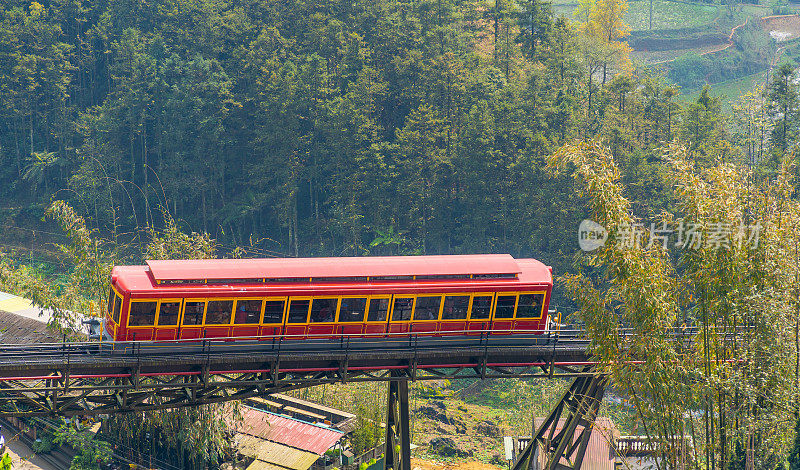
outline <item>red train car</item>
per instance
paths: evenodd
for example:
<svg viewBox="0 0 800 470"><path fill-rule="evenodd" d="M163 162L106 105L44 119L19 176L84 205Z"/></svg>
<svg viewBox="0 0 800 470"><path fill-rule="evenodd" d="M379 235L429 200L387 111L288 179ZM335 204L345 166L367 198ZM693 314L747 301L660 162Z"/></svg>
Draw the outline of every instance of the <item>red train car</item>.
<svg viewBox="0 0 800 470"><path fill-rule="evenodd" d="M552 286L551 268L534 259L515 259L509 255L455 255L450 256L189 260L148 261L146 266L118 266L113 269L103 338L115 341L154 341L214 338L264 338L282 335L296 339L405 333L435 336L467 335L490 329L494 335L545 329Z"/></svg>

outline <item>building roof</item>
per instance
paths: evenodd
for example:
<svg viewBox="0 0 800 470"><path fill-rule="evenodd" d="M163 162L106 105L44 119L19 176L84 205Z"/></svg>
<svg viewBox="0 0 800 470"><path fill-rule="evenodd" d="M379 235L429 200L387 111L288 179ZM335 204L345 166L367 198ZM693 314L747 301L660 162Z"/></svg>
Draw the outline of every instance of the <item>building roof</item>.
<svg viewBox="0 0 800 470"><path fill-rule="evenodd" d="M240 433L237 437L237 442L239 445L239 452L244 455L256 458L246 470L281 470L285 469L298 470L305 470L311 467L315 461L320 457L316 454L279 443Z"/></svg>
<svg viewBox="0 0 800 470"><path fill-rule="evenodd" d="M48 327L45 322L37 320L13 313L0 310L0 344L6 345L19 344L42 343L53 343L62 341L62 335L56 330Z"/></svg>
<svg viewBox="0 0 800 470"><path fill-rule="evenodd" d="M363 257L235 259L187 260L148 260L147 264L156 281L262 279L340 278L347 277L424 276L520 274L519 266L512 256L507 254L481 255L403 256Z"/></svg>
<svg viewBox="0 0 800 470"><path fill-rule="evenodd" d="M298 449L320 455L329 449L344 436L343 432L330 428L312 424L272 413L244 406L241 413L243 420L239 427L238 432Z"/></svg>

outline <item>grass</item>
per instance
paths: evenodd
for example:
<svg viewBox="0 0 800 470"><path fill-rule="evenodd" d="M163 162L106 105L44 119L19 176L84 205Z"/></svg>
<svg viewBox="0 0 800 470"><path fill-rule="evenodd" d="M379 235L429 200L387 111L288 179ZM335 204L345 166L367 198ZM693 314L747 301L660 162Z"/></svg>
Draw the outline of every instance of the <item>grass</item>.
<svg viewBox="0 0 800 470"><path fill-rule="evenodd" d="M720 6L712 4L692 4L680 3L664 0L653 0L653 30L666 29L688 28L700 26L713 22L719 13ZM629 1L625 22L635 31L649 29L649 10L650 4L649 0ZM571 17L577 5L576 0L555 0L552 4L555 13Z"/></svg>
<svg viewBox="0 0 800 470"><path fill-rule="evenodd" d="M662 0L653 0L653 30L664 29L690 28L712 23L719 14L719 6L712 4L691 4L679 3ZM625 21L633 31L649 30L649 18L650 0L645 0L629 1L628 11L625 17Z"/></svg>
<svg viewBox="0 0 800 470"><path fill-rule="evenodd" d="M765 78L766 71L762 71L757 73L745 76L740 78L714 84L710 86L711 95L720 98L722 109L724 113L729 114L732 112L732 104L736 102L740 97L753 89L758 84L762 83ZM695 101L699 96L701 89L696 89L682 93L680 99L685 102Z"/></svg>

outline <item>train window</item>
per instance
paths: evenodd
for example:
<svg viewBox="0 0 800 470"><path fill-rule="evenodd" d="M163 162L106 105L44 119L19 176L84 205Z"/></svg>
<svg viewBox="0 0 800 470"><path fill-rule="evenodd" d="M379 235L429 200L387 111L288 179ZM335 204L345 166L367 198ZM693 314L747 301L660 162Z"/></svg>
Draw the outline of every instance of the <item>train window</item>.
<svg viewBox="0 0 800 470"><path fill-rule="evenodd" d="M312 302L310 318L310 322L334 322L338 306L338 298L315 298Z"/></svg>
<svg viewBox="0 0 800 470"><path fill-rule="evenodd" d="M441 303L441 296L419 296L416 301L416 306L414 314L414 320L437 320L439 316L439 312Z"/></svg>
<svg viewBox="0 0 800 470"><path fill-rule="evenodd" d="M291 299L290 304L288 315L288 323L306 323L308 319L308 316L310 300L304 299L306 300Z"/></svg>
<svg viewBox="0 0 800 470"><path fill-rule="evenodd" d="M492 295L480 296L475 295L473 298L471 314L470 319L489 319L491 316Z"/></svg>
<svg viewBox="0 0 800 470"><path fill-rule="evenodd" d="M179 301L167 301L165 302L161 302L159 310L158 323L161 326L173 326L178 324L181 302Z"/></svg>
<svg viewBox="0 0 800 470"><path fill-rule="evenodd" d="M114 312L113 319L114 323L119 325L120 324L120 320L121 310L122 299L119 295L115 295L114 304Z"/></svg>
<svg viewBox="0 0 800 470"><path fill-rule="evenodd" d="M184 308L183 325L202 325L205 308L205 301L186 301Z"/></svg>
<svg viewBox="0 0 800 470"><path fill-rule="evenodd" d="M237 300L236 305L236 311L234 321L235 324L258 324L260 319L263 300Z"/></svg>
<svg viewBox="0 0 800 470"><path fill-rule="evenodd" d="M367 303L367 298L342 298L338 322L363 322Z"/></svg>
<svg viewBox="0 0 800 470"><path fill-rule="evenodd" d="M516 301L516 295L498 295L496 309L495 318L513 318Z"/></svg>
<svg viewBox="0 0 800 470"><path fill-rule="evenodd" d="M152 326L155 324L155 320L157 305L156 301L138 301L134 302L131 302L130 313L128 324L130 326Z"/></svg>
<svg viewBox="0 0 800 470"><path fill-rule="evenodd" d="M536 318L540 317L544 298L544 294L520 294L517 310L517 318Z"/></svg>
<svg viewBox="0 0 800 470"><path fill-rule="evenodd" d="M370 299L368 315L368 322L381 322L386 321L388 317L388 313L390 302L390 298L374 298Z"/></svg>
<svg viewBox="0 0 800 470"><path fill-rule="evenodd" d="M114 291L113 288L110 288L110 291L108 299L107 308L107 312L110 316L111 315L113 311L113 304L116 296Z"/></svg>
<svg viewBox="0 0 800 470"><path fill-rule="evenodd" d="M233 301L224 300L226 301L209 301L208 304L205 322L207 324L228 324L231 322L231 318L233 306Z"/></svg>
<svg viewBox="0 0 800 470"><path fill-rule="evenodd" d="M273 301L267 300L265 303L263 323L266 324L279 324L283 323L283 316L285 300Z"/></svg>
<svg viewBox="0 0 800 470"><path fill-rule="evenodd" d="M445 298L442 316L442 320L461 320L467 318L469 303L469 296L446 296Z"/></svg>
<svg viewBox="0 0 800 470"><path fill-rule="evenodd" d="M395 298L394 303L392 317L392 321L407 321L411 319L413 310L414 300L413 298Z"/></svg>

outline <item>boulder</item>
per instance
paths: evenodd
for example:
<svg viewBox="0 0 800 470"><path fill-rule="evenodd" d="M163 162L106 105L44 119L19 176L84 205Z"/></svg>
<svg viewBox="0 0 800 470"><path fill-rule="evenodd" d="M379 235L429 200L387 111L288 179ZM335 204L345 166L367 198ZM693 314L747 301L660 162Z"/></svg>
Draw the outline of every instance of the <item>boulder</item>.
<svg viewBox="0 0 800 470"><path fill-rule="evenodd" d="M417 413L422 415L432 420L440 422L446 424L451 424L451 419L447 416L445 407L436 406L437 402L433 402L432 405L425 405L418 408Z"/></svg>
<svg viewBox="0 0 800 470"><path fill-rule="evenodd" d="M429 442L429 450L441 456L448 457L471 457L474 453L470 450L468 451L464 449L457 443L453 439L445 437L436 437Z"/></svg>
<svg viewBox="0 0 800 470"><path fill-rule="evenodd" d="M496 438L501 436L502 432L501 428L494 422L489 420L485 420L477 425L476 428L477 433L489 437Z"/></svg>

